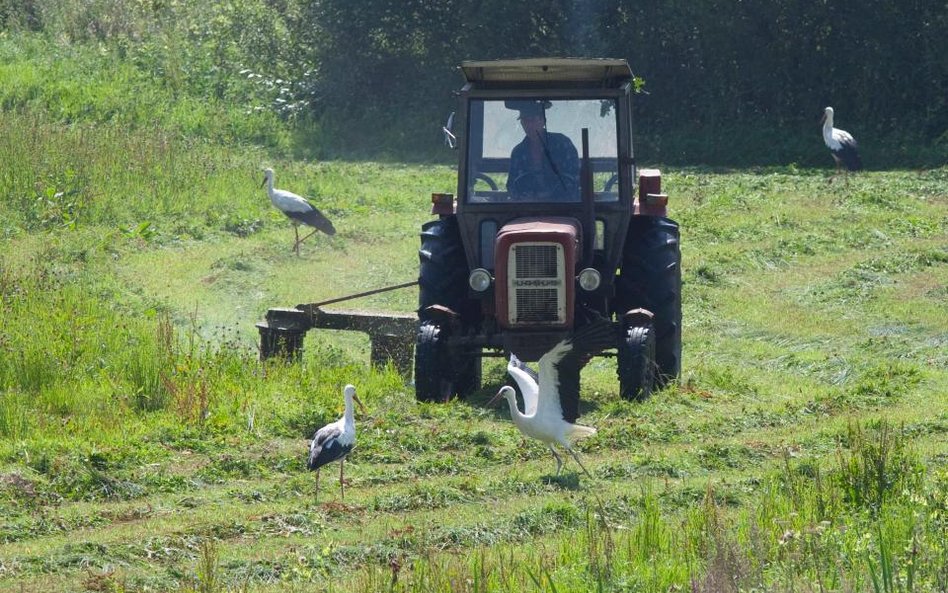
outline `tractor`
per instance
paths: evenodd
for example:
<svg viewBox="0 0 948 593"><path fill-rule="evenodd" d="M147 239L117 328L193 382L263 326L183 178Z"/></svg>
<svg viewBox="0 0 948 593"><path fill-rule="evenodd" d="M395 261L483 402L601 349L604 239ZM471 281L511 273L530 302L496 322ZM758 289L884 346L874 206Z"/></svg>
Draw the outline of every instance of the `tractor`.
<svg viewBox="0 0 948 593"><path fill-rule="evenodd" d="M604 318L615 326L615 348L602 353L615 356L620 396L637 401L681 375L681 280L678 224L666 216L667 196L661 192L661 171L637 168L633 153L631 100L637 83L626 60L557 58L469 61L459 67L466 81L458 93L459 106L443 129L447 143L459 152L457 192L432 194L432 214L438 216L421 227L418 316L414 361L415 396L419 401L442 401L467 395L480 387L482 357L515 355L524 362L536 361L553 346L587 323Z"/></svg>

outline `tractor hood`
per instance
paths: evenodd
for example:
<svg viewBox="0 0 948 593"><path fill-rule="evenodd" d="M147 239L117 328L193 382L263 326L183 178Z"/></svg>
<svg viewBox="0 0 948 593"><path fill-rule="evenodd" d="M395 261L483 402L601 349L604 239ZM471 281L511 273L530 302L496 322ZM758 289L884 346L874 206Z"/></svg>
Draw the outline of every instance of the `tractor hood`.
<svg viewBox="0 0 948 593"><path fill-rule="evenodd" d="M513 242L538 241L553 241L563 243L574 242L577 255L581 255L580 251L582 238L580 221L571 217L551 217L525 217L512 220L503 226L498 233L496 239L495 253L499 253L501 248Z"/></svg>
<svg viewBox="0 0 948 593"><path fill-rule="evenodd" d="M567 217L536 217L516 219L503 226L497 235L495 246L495 309L498 314L498 322L503 328L530 331L564 330L573 327L576 265L581 256L581 233L579 220Z"/></svg>

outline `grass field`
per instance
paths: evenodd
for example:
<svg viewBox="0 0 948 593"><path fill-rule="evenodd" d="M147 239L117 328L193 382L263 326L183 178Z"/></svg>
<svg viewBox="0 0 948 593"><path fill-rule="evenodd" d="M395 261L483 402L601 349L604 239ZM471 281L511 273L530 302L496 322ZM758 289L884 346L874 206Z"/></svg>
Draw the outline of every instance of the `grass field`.
<svg viewBox="0 0 948 593"><path fill-rule="evenodd" d="M292 35L274 23L271 2L122 3L34 2L50 31L0 30L0 591L201 592L351 591L870 592L948 592L948 169L873 170L829 183L830 161L814 125L811 147L794 135L779 154L825 155L826 170L800 167L723 170L663 167L672 216L682 224L684 357L682 380L639 404L619 400L614 358L596 358L583 373L581 421L600 430L578 447L592 479L570 462L559 477L547 449L519 437L505 408L484 406L506 377L496 359L486 363L484 388L466 400L439 405L415 403L412 386L394 372L370 369L368 339L346 332L310 331L301 363L258 362L256 324L268 310L416 279L419 227L430 218L429 193L455 190L453 166L311 159L313 154L338 154L317 120L307 122L274 71L293 71L289 58L258 51ZM339 416L344 384L354 383L369 412L358 416L358 445L347 464L346 500L341 500L333 466L323 472L318 503L304 461L312 431ZM264 166L275 168L277 185L308 196L335 222L337 236L314 238L293 255L291 227L259 188ZM869 142L866 162L938 162L944 148ZM411 313L418 302L414 290L399 290L344 304L381 312ZM651 145L671 147L708 140L689 136ZM766 146L774 140L766 129L747 146ZM661 135L640 121L639 138ZM364 138L381 155L385 138Z"/></svg>
<svg viewBox="0 0 948 593"><path fill-rule="evenodd" d="M454 188L451 167L278 159L250 146L223 148L118 126L61 126L28 114L0 113L0 219L0 591L946 591L948 579L948 170L868 172L828 183L828 169L664 170L673 215L682 225L684 292L684 370L681 381L639 404L619 400L613 359L595 359L583 374L583 421L600 431L579 446L593 480L568 463L561 477L544 447L521 439L504 409L483 405L505 378L498 362L487 363L484 388L469 399L444 405L419 404L398 374L369 369L367 340L359 335L311 331L300 365L257 362L255 324L269 307L309 302L415 278L419 226L429 218L428 194ZM323 473L318 504L304 460L309 435L341 412L341 387L355 383L369 413L358 417L359 445L347 464L346 500L340 500L333 467ZM274 166L278 185L308 195L334 220L339 233L304 244L301 258L291 253L292 231L258 186L262 165ZM357 301L365 309L411 313L418 295L407 289Z"/></svg>

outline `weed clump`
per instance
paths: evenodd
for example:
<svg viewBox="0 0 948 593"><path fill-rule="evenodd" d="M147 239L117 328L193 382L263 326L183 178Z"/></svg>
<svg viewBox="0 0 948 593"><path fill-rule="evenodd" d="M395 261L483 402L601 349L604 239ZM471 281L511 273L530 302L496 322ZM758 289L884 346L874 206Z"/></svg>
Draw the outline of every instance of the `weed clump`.
<svg viewBox="0 0 948 593"><path fill-rule="evenodd" d="M856 424L850 424L844 437L840 439L837 449L838 470L835 476L841 489L845 503L877 515L885 505L918 492L922 485L925 470L917 454L912 448L904 434L904 429L895 429L883 419L875 428L868 430Z"/></svg>

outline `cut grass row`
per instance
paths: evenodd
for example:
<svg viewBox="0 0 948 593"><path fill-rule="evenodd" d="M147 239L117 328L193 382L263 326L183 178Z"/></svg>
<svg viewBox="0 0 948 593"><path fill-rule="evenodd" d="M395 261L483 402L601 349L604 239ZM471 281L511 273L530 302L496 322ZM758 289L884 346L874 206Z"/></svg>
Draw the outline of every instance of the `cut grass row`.
<svg viewBox="0 0 948 593"><path fill-rule="evenodd" d="M31 159L15 143L0 144L21 169L0 173L0 315L0 512L0 590L383 590L704 590L938 590L944 587L944 509L948 375L945 360L948 202L945 171L870 173L832 184L812 170L666 171L665 185L684 236L685 369L681 383L638 405L617 400L613 360L596 358L584 373L583 420L601 431L580 447L597 485L572 472L552 480L552 460L541 446L522 442L503 412L480 407L504 378L501 364L490 363L485 387L469 401L443 406L417 405L398 375L369 371L364 340L321 331L310 334L301 366L263 365L255 360L253 324L266 310L403 281L416 274L417 229L428 217L427 193L452 190L450 168L277 161L278 184L312 196L334 219L340 235L305 246L300 259L290 253L290 230L258 187L261 152L182 144L162 152L160 135L39 125ZM355 382L372 410L361 420L345 506L338 504L331 471L324 472L320 505L311 500L312 477L301 466L306 436L338 413L341 385ZM881 419L925 471L884 459L882 476L921 476L881 506L855 499L870 486L841 478L854 470L843 460L879 449ZM370 309L404 312L414 309L414 293L405 290L357 303ZM58 192L88 198L68 217ZM827 516L808 509L817 499L843 501ZM23 115L3 114L3 126L14 131ZM854 445L849 428L860 426L867 436ZM909 560L927 564L909 579ZM651 554L647 529L662 541ZM159 167L140 167L152 150ZM158 186L161 199L143 199Z"/></svg>
<svg viewBox="0 0 948 593"><path fill-rule="evenodd" d="M937 564L944 477L936 473L932 484L922 488L923 471L913 451L904 450L903 434L884 427L863 432L849 430L841 436L838 467L821 470L810 462L784 457L762 473L718 472L711 482L707 477L659 482L649 480L633 485L605 480L597 496L570 486L571 479L544 483L534 468L524 468L518 492L491 488L498 483L518 485L518 476L500 476L495 466L492 479L465 478L467 487L410 486L401 495L420 497L418 508L378 509L379 493L367 499L356 482L346 504L313 505L302 491L275 505L286 493L275 495L253 482L241 484L241 492L230 486L211 487L198 496L152 505L103 505L101 537L85 534L79 543L73 538L37 538L47 552L40 556L11 555L10 569L26 567L53 574L68 571L78 556L86 555L88 568L104 575L117 564L126 583L145 583L157 567L197 561L204 541L216 548L219 574L233 585L251 570L263 571L249 580L255 589L272 579L287 586L355 573L355 581L385 575L387 562L417 563L415 571L403 575L416 591L425 578L449 579L432 568L454 564L455 577L471 578L455 556L490 558L486 570L494 573L515 544L528 548L517 555L543 559L567 574L594 560L575 553L568 558L549 559L549 551L582 541L584 522L595 521L602 508L609 527L594 524L585 536L618 541L630 557L622 560L641 572L658 559L676 576L663 586L686 585L689 579L747 578L751 575L704 573L708 545L734 546L731 570L755 561L807 574L812 568L780 555L777 550L792 550L800 538L820 547L812 552L839 554L841 547L884 546L883 537L899 544L921 538L909 557ZM823 578L857 582L866 578L866 560L856 556L845 566L822 565ZM630 540L628 532L651 528L662 530L668 543ZM852 494L871 491L873 479L885 479L877 505ZM450 491L465 492L448 505L448 515L437 514L439 496ZM906 557L895 547L899 572L904 580ZM508 567L516 579L527 579L523 566ZM746 550L746 537L757 537L756 545L771 548ZM615 573L630 568L612 559L607 563ZM305 490L304 481L294 480L286 488ZM908 535L905 524L911 508L914 514ZM878 535L870 531L878 524L887 526ZM150 533L144 540L139 536L142 526ZM890 458L879 457L887 446ZM83 529L98 527L91 521Z"/></svg>

